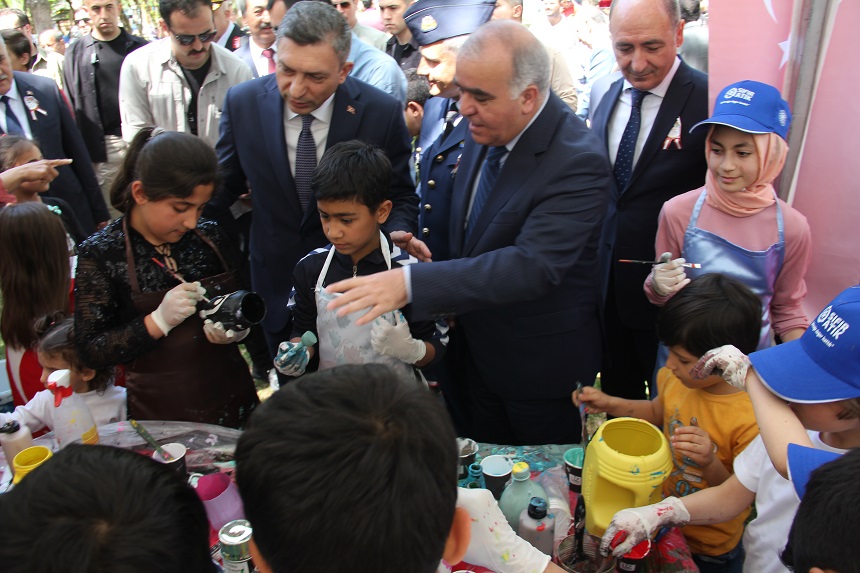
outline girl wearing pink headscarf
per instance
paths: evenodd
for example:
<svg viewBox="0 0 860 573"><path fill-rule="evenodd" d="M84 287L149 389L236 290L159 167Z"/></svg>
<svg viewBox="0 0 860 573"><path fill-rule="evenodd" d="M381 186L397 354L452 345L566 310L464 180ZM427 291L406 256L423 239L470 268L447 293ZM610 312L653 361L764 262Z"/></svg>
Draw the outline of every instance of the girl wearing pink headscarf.
<svg viewBox="0 0 860 573"><path fill-rule="evenodd" d="M718 96L712 117L694 126L692 130L710 128L705 147L708 167L705 186L675 197L665 203L661 212L654 252L664 254L643 285L650 302L660 306L698 275L716 272L737 278L759 296L762 302L763 321L759 349L772 345L771 330L784 342L798 338L810 324L800 305L807 292L804 278L810 259L811 240L809 227L805 217L776 196L772 183L782 170L788 149L786 141L791 118L788 106L775 87L755 81L742 81L726 87ZM687 261L702 266L696 270L682 266Z"/></svg>

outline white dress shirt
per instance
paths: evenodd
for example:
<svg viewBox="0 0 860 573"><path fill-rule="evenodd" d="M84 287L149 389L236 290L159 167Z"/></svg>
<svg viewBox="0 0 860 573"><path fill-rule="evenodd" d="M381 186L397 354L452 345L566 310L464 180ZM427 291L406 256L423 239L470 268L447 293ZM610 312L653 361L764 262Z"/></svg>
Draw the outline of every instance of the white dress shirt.
<svg viewBox="0 0 860 573"><path fill-rule="evenodd" d="M316 148L317 164L321 158L325 150L333 112L333 100L336 94L332 94L322 105L311 113L315 119L310 125ZM284 124L286 142L291 173L295 176L295 166L297 145L302 126L302 116L293 112L285 101Z"/></svg>
<svg viewBox="0 0 860 573"><path fill-rule="evenodd" d="M249 46L251 57L255 65L259 77L269 75L269 60L262 53L265 48L258 46L252 37L250 37ZM273 58L277 58L276 47L276 43L273 43L269 48L276 51Z"/></svg>
<svg viewBox="0 0 860 573"><path fill-rule="evenodd" d="M32 140L32 134L28 117L29 113L24 104L21 96L17 88L16 82L13 77L10 89L6 94L9 98L9 104L14 114L18 120L27 138ZM4 133L8 133L6 121L6 106L0 102L0 127L2 127Z"/></svg>

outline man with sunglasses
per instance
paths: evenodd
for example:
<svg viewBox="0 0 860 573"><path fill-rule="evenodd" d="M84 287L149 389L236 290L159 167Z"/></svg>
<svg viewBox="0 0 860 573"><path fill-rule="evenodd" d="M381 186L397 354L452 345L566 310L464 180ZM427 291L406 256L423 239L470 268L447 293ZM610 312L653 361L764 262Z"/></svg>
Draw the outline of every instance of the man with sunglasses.
<svg viewBox="0 0 860 573"><path fill-rule="evenodd" d="M251 71L244 62L228 50L214 43L216 31L210 0L160 0L159 8L166 37L135 51L126 58L122 66L119 91L123 138L129 142L139 130L146 126L158 126L167 130L191 133L200 137L213 146L217 142L222 103L228 87L253 79Z"/></svg>

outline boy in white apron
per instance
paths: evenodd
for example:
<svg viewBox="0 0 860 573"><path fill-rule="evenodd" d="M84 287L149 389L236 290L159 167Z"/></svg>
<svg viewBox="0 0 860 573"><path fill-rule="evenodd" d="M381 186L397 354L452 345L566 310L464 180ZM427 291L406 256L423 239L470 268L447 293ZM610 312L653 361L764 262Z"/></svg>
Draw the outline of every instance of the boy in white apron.
<svg viewBox="0 0 860 573"><path fill-rule="evenodd" d="M291 339L280 344L274 364L283 375L296 376L303 375L313 355L319 354L319 370L345 364L384 363L411 377L415 369L426 366L441 358L447 343L447 325L430 321L408 322L409 306L379 318L369 325L359 326L354 323L362 314L340 317L325 308L335 295L324 292L326 285L351 277L389 270L393 263L404 265L417 261L393 245L381 226L388 218L393 203L387 198L391 177L391 165L384 152L358 140L338 144L327 150L314 173L311 184L324 231L331 244L306 255L296 266L289 306L292 317ZM301 336L307 330L315 333L319 342L310 348L301 343Z"/></svg>

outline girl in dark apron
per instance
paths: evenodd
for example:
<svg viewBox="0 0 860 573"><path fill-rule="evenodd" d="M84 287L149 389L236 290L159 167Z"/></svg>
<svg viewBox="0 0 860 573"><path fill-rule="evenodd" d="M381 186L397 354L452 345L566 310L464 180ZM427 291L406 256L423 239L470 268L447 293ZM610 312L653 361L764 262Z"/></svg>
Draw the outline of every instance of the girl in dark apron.
<svg viewBox="0 0 860 573"><path fill-rule="evenodd" d="M139 419L178 420L241 428L258 401L250 373L235 344L247 333L226 331L218 324L205 324L198 314L200 300L232 292L240 287L232 271L239 268L238 255L214 222L199 219L203 206L211 198L216 182L217 160L212 148L192 135L146 128L135 137L112 188L111 203L125 214L85 241L80 247L76 296L76 339L83 361L95 368L111 364L126 363L129 417Z"/></svg>

